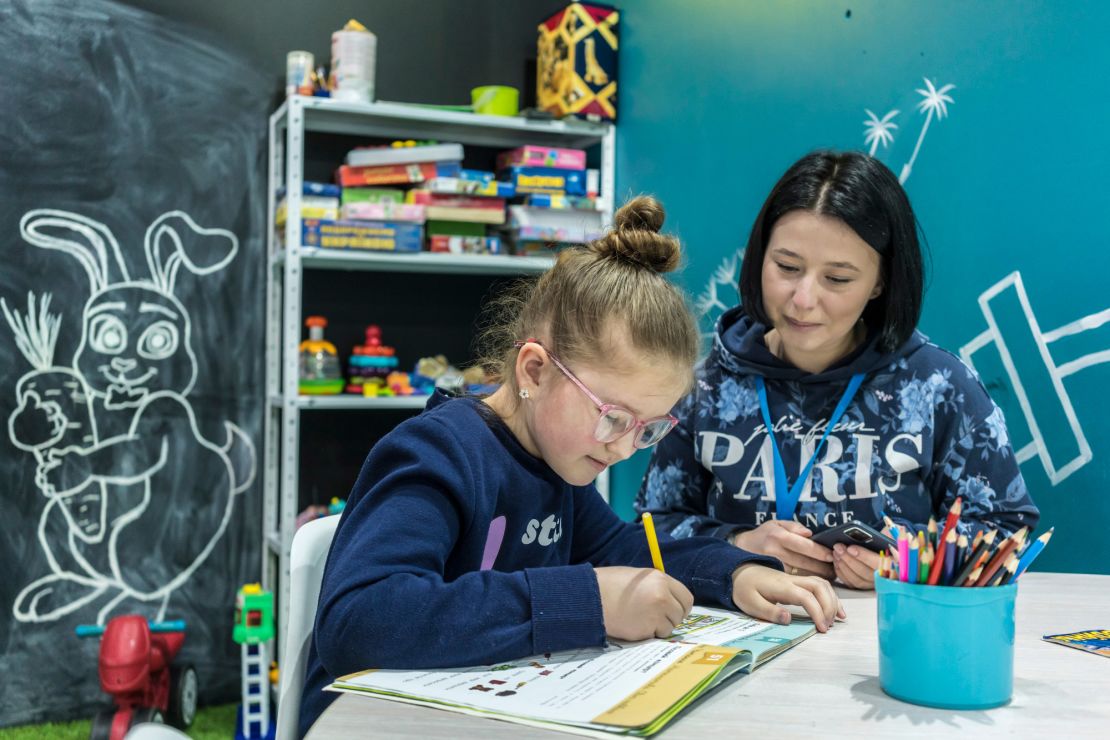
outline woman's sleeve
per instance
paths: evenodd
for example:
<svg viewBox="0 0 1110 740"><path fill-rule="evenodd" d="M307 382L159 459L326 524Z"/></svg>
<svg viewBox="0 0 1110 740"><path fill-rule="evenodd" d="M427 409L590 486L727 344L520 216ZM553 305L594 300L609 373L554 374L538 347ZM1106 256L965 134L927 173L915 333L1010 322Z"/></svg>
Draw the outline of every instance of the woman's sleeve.
<svg viewBox="0 0 1110 740"><path fill-rule="evenodd" d="M935 461L929 485L934 509L939 518L947 513L958 496L963 500L959 531L972 537L978 531L1000 530L1000 535L1008 536L1022 527L1035 528L1039 520L1039 510L1031 498L1010 441L1003 414L971 370L961 363L952 373L954 390L945 410L939 411L946 424L938 427Z"/></svg>
<svg viewBox="0 0 1110 740"><path fill-rule="evenodd" d="M707 495L713 478L697 459L694 435L694 422L696 415L696 390L683 399L673 412L679 420L678 425L654 448L645 477L635 502L636 513L652 512L656 528L676 539L702 535L726 539L743 527L723 522L709 515L707 511Z"/></svg>

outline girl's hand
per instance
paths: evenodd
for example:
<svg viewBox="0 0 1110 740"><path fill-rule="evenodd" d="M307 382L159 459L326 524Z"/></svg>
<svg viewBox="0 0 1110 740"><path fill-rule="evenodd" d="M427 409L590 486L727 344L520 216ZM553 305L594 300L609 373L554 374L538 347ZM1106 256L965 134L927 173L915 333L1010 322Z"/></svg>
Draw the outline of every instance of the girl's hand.
<svg viewBox="0 0 1110 740"><path fill-rule="evenodd" d="M864 590L874 589L874 573L879 564L879 554L862 547L855 545L846 546L839 543L833 546L834 567L837 578L846 585L852 588Z"/></svg>
<svg viewBox="0 0 1110 740"><path fill-rule="evenodd" d="M781 604L802 606L813 621L818 631L825 632L832 626L835 618L844 619L846 615L830 582L822 577L789 575L756 563L748 563L737 568L733 575L733 600L738 608L750 616L781 624L790 624L791 614Z"/></svg>
<svg viewBox="0 0 1110 740"><path fill-rule="evenodd" d="M655 569L624 567L594 568L600 591L606 633L616 639L634 641L655 637L662 638L670 637L675 627L689 614L695 598L681 582Z"/></svg>
<svg viewBox="0 0 1110 740"><path fill-rule="evenodd" d="M803 525L792 520L774 520L765 522L755 529L742 532L733 537L733 544L750 552L774 557L782 562L787 573L794 575L816 575L831 580L834 575L832 550L824 546L811 541L812 532Z"/></svg>

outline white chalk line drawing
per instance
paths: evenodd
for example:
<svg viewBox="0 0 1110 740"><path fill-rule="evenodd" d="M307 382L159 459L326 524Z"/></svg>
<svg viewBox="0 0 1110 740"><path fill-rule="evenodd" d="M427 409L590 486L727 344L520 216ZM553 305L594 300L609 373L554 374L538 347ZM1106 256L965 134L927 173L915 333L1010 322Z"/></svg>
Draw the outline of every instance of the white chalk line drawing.
<svg viewBox="0 0 1110 740"><path fill-rule="evenodd" d="M1014 271L979 295L978 303L989 327L960 348L960 357L974 369L974 354L991 344L996 348L1032 438L1030 442L1015 450L1019 463L1037 457L1052 485L1056 486L1093 459L1091 448L1077 417L1069 395L1062 382L1064 378L1088 367L1110 362L1110 350L1097 350L1059 364L1050 351L1049 344L1096 329L1110 322L1110 308L1094 313L1047 332L1042 331L1031 307L1020 272ZM1041 428L1032 397L1027 387L1029 380L1021 378L1011 350L1011 344L1023 344L1031 339L1035 344L1039 359L1044 365L1050 379L1050 387L1041 387L1036 399L1043 405L1045 396L1054 395L1059 404L1058 408L1071 432L1076 451L1074 457L1059 464L1053 455L1053 447ZM1000 306L1003 300L1015 300L1020 307L1028 333L1020 337L1006 337L1001 330L991 301L998 301Z"/></svg>
<svg viewBox="0 0 1110 740"><path fill-rule="evenodd" d="M51 296L28 293L26 315L21 315L0 298L0 307L22 353L33 368L16 383L17 406L8 419L9 438L16 447L32 454L36 466L35 485L47 500L36 531L50 571L22 588L11 609L20 622L54 621L105 595L107 599L96 619L102 625L116 606L130 598L156 605L158 620L164 619L169 598L204 562L227 528L236 496L249 488L255 477L256 457L252 441L236 424L223 420L225 440L221 445L204 438L188 396L196 382L198 363L192 348L192 320L188 310L173 293L181 266L200 277L224 269L238 253L238 239L230 230L202 228L184 211L166 211L147 229L143 245L150 279L132 279L117 240L103 224L78 214L52 209L37 209L25 213L19 224L23 240L39 248L61 251L76 259L88 278L91 294L83 309L81 338L71 366L56 364L54 354L63 316L49 312Z"/></svg>

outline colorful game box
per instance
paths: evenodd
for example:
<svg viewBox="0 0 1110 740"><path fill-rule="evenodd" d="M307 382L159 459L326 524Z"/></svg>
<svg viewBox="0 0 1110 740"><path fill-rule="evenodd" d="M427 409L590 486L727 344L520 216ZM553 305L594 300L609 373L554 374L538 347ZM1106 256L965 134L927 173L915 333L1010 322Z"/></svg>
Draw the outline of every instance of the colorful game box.
<svg viewBox="0 0 1110 740"><path fill-rule="evenodd" d="M423 230L421 224L403 222L341 221L307 219L302 222L302 246L341 249L361 249L406 252L417 252L422 250Z"/></svg>
<svg viewBox="0 0 1110 740"><path fill-rule="evenodd" d="M340 166L336 176L338 184L345 188L355 186L391 184L404 184L419 183L438 177L457 177L462 167L458 162L437 162L435 163L423 163L362 167Z"/></svg>
<svg viewBox="0 0 1110 740"><path fill-rule="evenodd" d="M518 195L533 193L550 193L582 196L586 194L586 171L539 167L510 167L500 173L502 179L512 184Z"/></svg>
<svg viewBox="0 0 1110 740"><path fill-rule="evenodd" d="M401 221L423 223L426 219L426 213L423 205L417 205L401 203L383 202L373 203L363 202L361 203L349 203L341 207L341 218L345 220L390 221Z"/></svg>
<svg viewBox="0 0 1110 740"><path fill-rule="evenodd" d="M607 120L616 121L619 11L612 7L595 3L573 2L538 25L537 98L538 106L559 116L574 114L581 116L594 116Z"/></svg>
<svg viewBox="0 0 1110 740"><path fill-rule="evenodd" d="M383 203L387 202L400 203L404 201L404 191L397 188L351 187L344 187L340 196L340 204L345 205L351 203Z"/></svg>
<svg viewBox="0 0 1110 740"><path fill-rule="evenodd" d="M497 169L505 169L512 166L543 167L552 167L566 169L582 170L586 169L586 152L583 150L527 145L509 151L503 152L497 156Z"/></svg>

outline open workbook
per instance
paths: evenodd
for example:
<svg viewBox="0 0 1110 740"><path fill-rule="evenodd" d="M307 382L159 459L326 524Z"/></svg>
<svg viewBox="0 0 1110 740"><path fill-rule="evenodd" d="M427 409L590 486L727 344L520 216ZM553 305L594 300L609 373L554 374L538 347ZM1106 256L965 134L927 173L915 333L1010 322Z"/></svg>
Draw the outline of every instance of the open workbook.
<svg viewBox="0 0 1110 740"><path fill-rule="evenodd" d="M753 620L736 613L697 606L669 638L631 643L612 641L605 647L575 650L530 657L494 665L435 670L370 670L342 677L328 687L334 691L354 693L586 735L606 737L616 734L647 736L660 730L689 703L737 672L751 670L815 633L812 623L802 622L784 626Z"/></svg>

